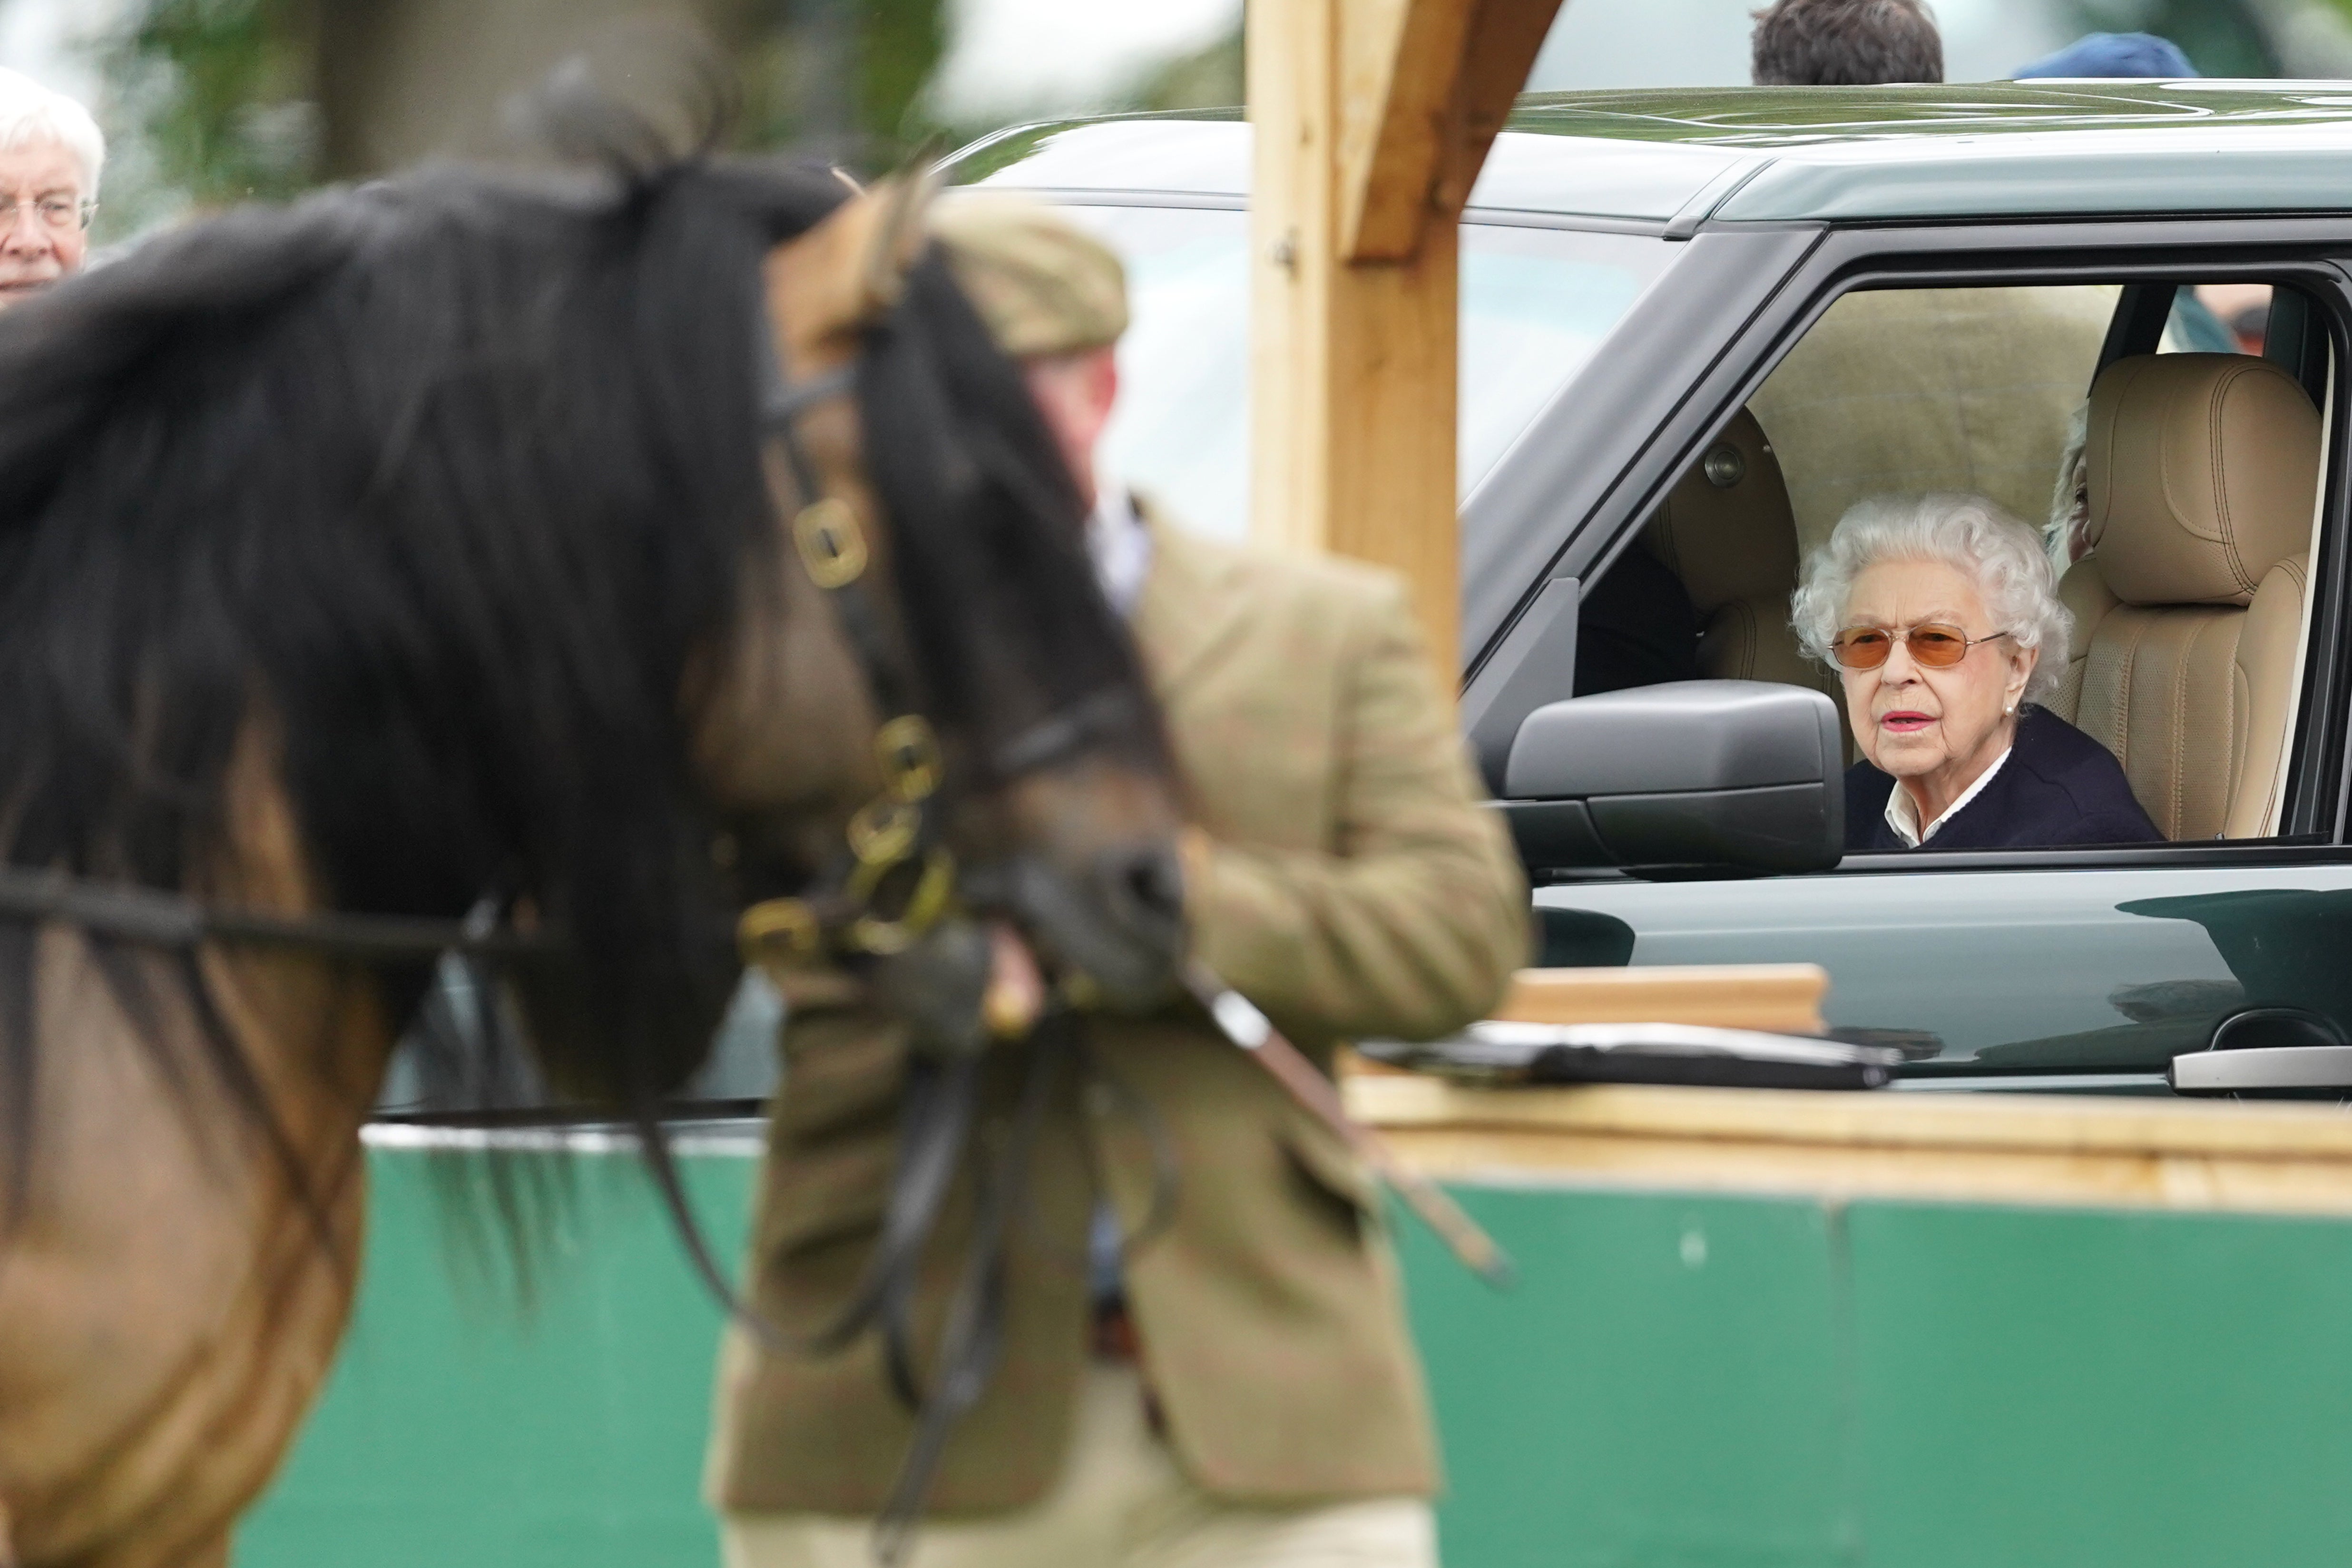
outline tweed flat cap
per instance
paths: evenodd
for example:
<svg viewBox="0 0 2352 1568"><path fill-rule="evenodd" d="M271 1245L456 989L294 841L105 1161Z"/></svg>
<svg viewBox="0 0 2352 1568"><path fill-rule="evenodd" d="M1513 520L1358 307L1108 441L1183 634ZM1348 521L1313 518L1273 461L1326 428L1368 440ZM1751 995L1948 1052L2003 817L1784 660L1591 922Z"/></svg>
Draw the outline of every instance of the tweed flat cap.
<svg viewBox="0 0 2352 1568"><path fill-rule="evenodd" d="M1022 358L1072 353L1111 344L1125 331L1129 320L1123 265L1109 248L1043 204L1010 195L972 194L950 196L938 203L930 217L932 233L943 247L956 279L1008 355Z"/></svg>

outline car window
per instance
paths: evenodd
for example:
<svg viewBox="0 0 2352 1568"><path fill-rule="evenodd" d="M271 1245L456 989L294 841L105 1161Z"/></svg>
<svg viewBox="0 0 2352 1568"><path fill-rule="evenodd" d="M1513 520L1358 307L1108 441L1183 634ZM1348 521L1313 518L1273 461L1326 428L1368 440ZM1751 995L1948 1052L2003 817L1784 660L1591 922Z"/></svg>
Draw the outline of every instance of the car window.
<svg viewBox="0 0 2352 1568"><path fill-rule="evenodd" d="M1247 215L1235 210L1084 205L1068 210L1120 251L1129 269L1131 324L1119 348L1122 394L1103 448L1105 465L1201 531L1238 538L1249 530ZM1462 230L1458 481L1462 494L1472 490L1541 410L1567 386L1643 293L1674 259L1679 247L1650 236L1471 224Z"/></svg>
<svg viewBox="0 0 2352 1568"><path fill-rule="evenodd" d="M1579 693L1695 675L1818 685L1846 709L1849 762L1863 754L1866 723L1837 673L1809 656L1790 619L1790 598L1803 568L1850 508L1868 500L1962 491L1981 496L2042 531L2073 626L2065 646L2044 644L2030 701L2107 747L2158 834L2176 842L2271 837L2282 820L2316 543L2316 492L2280 484L2231 495L2240 524L2260 518L2262 561L2210 560L2170 507L2189 471L2316 471L2321 425L2293 355L2276 355L2262 374L2275 394L2260 428L2243 426L2243 414L2189 431L2157 400L2125 405L2111 444L2092 461L2084 456L2087 395L2122 292L2120 285L1867 289L1840 298L1787 353L1731 425L1710 444L1642 535L1588 593L1579 645ZM2227 356L2214 364L2258 366L2271 339L2267 284L2179 288L2158 352ZM1696 656L1678 667L1633 644L1624 627L1687 625ZM2094 470L2116 498L2102 525L2089 521ZM1687 620L1666 616L1669 572L1689 595ZM2134 531L2120 521L2135 504L2158 521ZM1607 656L1610 680L1590 679L1583 661Z"/></svg>
<svg viewBox="0 0 2352 1568"><path fill-rule="evenodd" d="M2243 1018L2279 1014L2352 1034L2352 972L2339 962L2352 867L2308 840L2336 836L2335 791L2322 745L2345 699L2330 667L2305 659L2326 586L2312 565L2345 482L2322 448L2341 381L2334 299L2321 284L2231 279L2204 283L1855 290L1833 302L1688 458L1686 470L1584 594L1576 647L1580 695L1588 651L1605 650L1620 669L1674 662L1635 631L1684 624L1685 675L1771 680L1823 689L1854 731L1841 677L1805 658L1790 623L1790 592L1806 553L1819 549L1846 507L1869 495L1973 489L2043 531L2074 625L2064 679L2046 705L2110 752L2168 845L1987 856L1926 848L1852 854L1826 873L1725 879L1685 869L1654 879L1567 869L1537 892L1548 962L1638 964L1809 962L1831 975L1824 1016L1838 1034L1901 1048L1907 1085L2167 1091L2163 1073L2176 1054L2204 1050ZM2231 358L2125 374L2162 395L2118 401L2100 468L2109 511L2097 530L2074 526L2085 483L2084 412L2112 327L2118 347ZM2271 521L2246 539L2252 593L2212 577L2211 541L2192 538L2179 509L2213 495L2220 461L2234 474L2294 478L2229 494ZM2261 384L2263 397L2195 413L2214 376ZM2149 289L2170 290L2159 336L2142 337ZM2128 505L2166 526L2118 526ZM2299 826L2304 843L2249 847ZM2324 705L2298 727L2302 702Z"/></svg>

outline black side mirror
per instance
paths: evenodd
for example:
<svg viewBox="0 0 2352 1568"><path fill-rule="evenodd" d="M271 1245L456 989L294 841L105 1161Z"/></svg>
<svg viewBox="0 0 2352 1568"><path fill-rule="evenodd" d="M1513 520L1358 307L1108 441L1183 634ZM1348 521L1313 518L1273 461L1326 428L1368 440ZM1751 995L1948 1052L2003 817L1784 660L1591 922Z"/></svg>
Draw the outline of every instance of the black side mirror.
<svg viewBox="0 0 2352 1568"><path fill-rule="evenodd" d="M1703 679L1622 690L1551 703L1525 719L1508 752L1502 810L1531 873L1601 868L1790 872L1828 868L1844 853L1842 721L1835 705L1822 692L1779 683Z"/></svg>

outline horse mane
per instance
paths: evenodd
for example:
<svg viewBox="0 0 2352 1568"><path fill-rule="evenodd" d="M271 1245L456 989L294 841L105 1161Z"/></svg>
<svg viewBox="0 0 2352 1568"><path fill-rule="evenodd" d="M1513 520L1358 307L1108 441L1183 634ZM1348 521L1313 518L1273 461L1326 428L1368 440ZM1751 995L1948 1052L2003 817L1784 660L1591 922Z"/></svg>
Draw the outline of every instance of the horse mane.
<svg viewBox="0 0 2352 1568"><path fill-rule="evenodd" d="M524 178L451 168L214 217L0 314L0 844L9 863L198 893L226 843L229 772L240 732L259 716L281 747L285 790L333 908L446 918L489 894L523 899L571 934L587 1028L537 1042L557 1084L642 1118L698 1063L737 971L715 936L711 823L690 781L680 695L692 651L725 633L777 533L759 457L761 257L831 210L843 192L821 168L695 156L581 176ZM971 591L977 575L1021 584L1037 679L1060 693L1141 681L1130 649L1087 574L1069 478L1019 379L933 259L861 363L860 402L922 671L947 724L979 712L969 655L1005 605ZM31 931L0 924L0 1132L24 1174L36 1055ZM133 989L119 951L106 968L119 994ZM400 976L412 1004L427 975Z"/></svg>

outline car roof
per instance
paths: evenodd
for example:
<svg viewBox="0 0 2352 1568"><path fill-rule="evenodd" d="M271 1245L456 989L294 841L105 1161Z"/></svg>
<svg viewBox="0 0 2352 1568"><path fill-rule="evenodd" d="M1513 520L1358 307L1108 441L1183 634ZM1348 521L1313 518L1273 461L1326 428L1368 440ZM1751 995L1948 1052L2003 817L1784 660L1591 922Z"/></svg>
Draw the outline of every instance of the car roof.
<svg viewBox="0 0 2352 1568"><path fill-rule="evenodd" d="M1902 87L1684 89L1526 94L1494 147L1470 199L1473 209L1656 223L1866 221L1890 218L2352 209L2352 82L2200 80L2043 81ZM1250 128L1230 110L1064 121L1014 128L968 147L951 161L954 179L1057 194L1204 198L1224 205L1247 196Z"/></svg>

